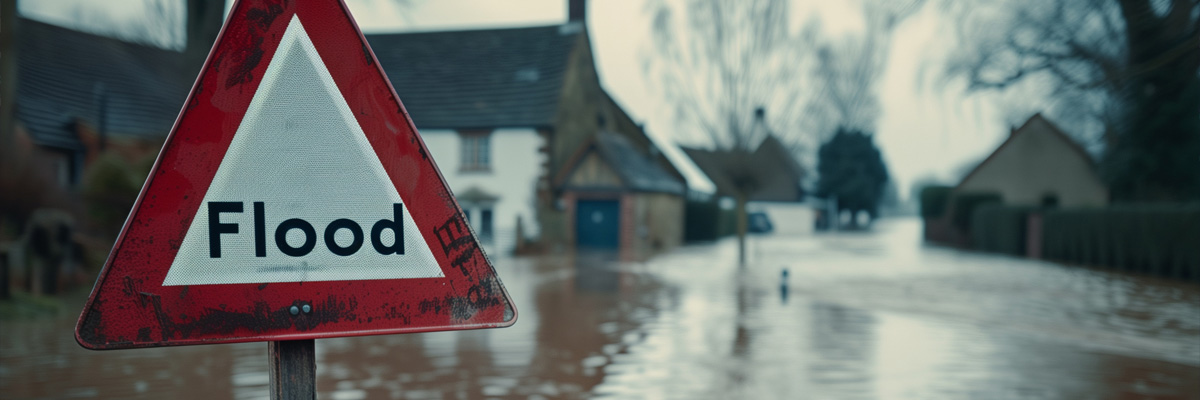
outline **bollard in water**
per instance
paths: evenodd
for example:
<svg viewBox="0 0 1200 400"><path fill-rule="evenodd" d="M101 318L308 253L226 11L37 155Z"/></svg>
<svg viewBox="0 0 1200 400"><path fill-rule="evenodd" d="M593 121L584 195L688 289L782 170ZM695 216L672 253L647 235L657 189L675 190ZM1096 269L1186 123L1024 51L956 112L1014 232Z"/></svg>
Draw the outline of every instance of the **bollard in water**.
<svg viewBox="0 0 1200 400"><path fill-rule="evenodd" d="M787 300L789 287L788 286L788 277L789 273L788 268L784 267L781 272L781 276L780 291L781 302L786 303Z"/></svg>

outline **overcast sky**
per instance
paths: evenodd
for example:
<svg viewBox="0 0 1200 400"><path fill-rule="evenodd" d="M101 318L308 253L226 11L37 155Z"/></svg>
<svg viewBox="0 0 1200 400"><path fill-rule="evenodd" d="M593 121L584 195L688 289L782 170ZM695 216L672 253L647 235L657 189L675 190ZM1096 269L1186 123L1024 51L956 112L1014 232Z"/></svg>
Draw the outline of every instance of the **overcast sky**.
<svg viewBox="0 0 1200 400"><path fill-rule="evenodd" d="M936 7L926 7L901 25L894 36L891 56L880 90L883 113L875 136L903 197L914 179L932 175L948 181L966 164L983 158L1003 140L1008 128L988 95L966 97L954 89L939 89L935 84L937 68L951 47L949 22ZM677 132L667 107L657 94L648 91L642 70L644 50L648 44L650 24L643 0L596 0L589 2L588 23L603 86L637 120L644 121L650 133L664 137L688 138L687 132ZM389 32L557 24L565 21L567 0L530 0L508 1L482 0L346 0L361 28L367 32ZM144 19L143 0L113 0L101 2L82 0L27 0L19 2L22 14L35 19L86 30L109 30L101 20L135 24ZM799 17L816 14L829 35L854 34L863 24L850 1L794 0L793 12ZM787 127L771 127L781 131Z"/></svg>

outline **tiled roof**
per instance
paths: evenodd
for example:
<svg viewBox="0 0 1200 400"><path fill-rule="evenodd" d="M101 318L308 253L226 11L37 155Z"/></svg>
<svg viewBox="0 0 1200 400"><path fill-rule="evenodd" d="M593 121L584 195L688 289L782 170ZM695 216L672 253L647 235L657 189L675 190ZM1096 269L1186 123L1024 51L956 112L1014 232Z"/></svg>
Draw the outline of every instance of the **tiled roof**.
<svg viewBox="0 0 1200 400"><path fill-rule="evenodd" d="M441 129L549 126L554 121L569 53L584 29L577 23L538 27L367 35L368 40L406 108L419 127ZM167 135L193 83L199 64L191 66L182 53L77 31L29 19L21 19L18 117L37 144L76 150L81 145L69 125L79 118L99 129L102 99L105 104L105 130L111 134L155 138Z"/></svg>
<svg viewBox="0 0 1200 400"><path fill-rule="evenodd" d="M367 39L404 105L420 129L446 129L551 126L556 112L570 51L583 31L582 25L574 22L561 25L517 28L366 35Z"/></svg>
<svg viewBox="0 0 1200 400"><path fill-rule="evenodd" d="M670 139L661 137L650 131L645 131L646 135L661 152L668 161L680 174L684 178L688 191L709 195L716 194L717 186L682 149L677 143Z"/></svg>
<svg viewBox="0 0 1200 400"><path fill-rule="evenodd" d="M736 191L736 187L724 171L725 162L723 153L710 150L683 146L680 146L681 149L711 181L715 184L718 193L726 195L732 194Z"/></svg>
<svg viewBox="0 0 1200 400"><path fill-rule="evenodd" d="M21 19L20 24L17 116L35 142L42 145L78 150L80 143L69 125L76 119L81 119L100 129L101 102L105 103L105 128L111 134L153 138L162 137L168 133L190 89L199 65L187 65L182 53L77 31L29 19Z"/></svg>
<svg viewBox="0 0 1200 400"><path fill-rule="evenodd" d="M757 165L762 168L760 174L762 180L759 189L750 197L754 200L763 201L798 201L802 199L804 194L801 184L804 174L804 170L796 160L789 149L773 135L764 139L754 153L754 159L761 161Z"/></svg>
<svg viewBox="0 0 1200 400"><path fill-rule="evenodd" d="M657 192L677 194L683 194L685 189L684 184L678 179L663 169L657 164L639 152L626 137L616 133L605 131L601 131L596 133L596 147L599 153L617 173L629 188L636 191Z"/></svg>
<svg viewBox="0 0 1200 400"><path fill-rule="evenodd" d="M737 187L727 171L742 170L757 176L757 187L750 196L750 201L780 201L791 202L803 200L804 192L801 184L805 171L781 142L773 136L768 136L749 157L753 162L749 165L738 165L746 163L728 152L685 147L680 147L710 179L716 184L718 192L724 195L734 195Z"/></svg>

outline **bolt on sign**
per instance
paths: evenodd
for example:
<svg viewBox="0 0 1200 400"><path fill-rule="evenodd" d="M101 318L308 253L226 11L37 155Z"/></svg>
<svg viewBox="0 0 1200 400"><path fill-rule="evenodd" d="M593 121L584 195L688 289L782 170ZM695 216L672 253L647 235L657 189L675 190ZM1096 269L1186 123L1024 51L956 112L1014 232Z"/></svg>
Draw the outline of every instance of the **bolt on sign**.
<svg viewBox="0 0 1200 400"><path fill-rule="evenodd" d="M272 1L243 0L233 8L92 291L76 327L76 340L89 350L257 341L272 341L499 327L513 325L517 312L403 106L345 5L339 0Z"/></svg>

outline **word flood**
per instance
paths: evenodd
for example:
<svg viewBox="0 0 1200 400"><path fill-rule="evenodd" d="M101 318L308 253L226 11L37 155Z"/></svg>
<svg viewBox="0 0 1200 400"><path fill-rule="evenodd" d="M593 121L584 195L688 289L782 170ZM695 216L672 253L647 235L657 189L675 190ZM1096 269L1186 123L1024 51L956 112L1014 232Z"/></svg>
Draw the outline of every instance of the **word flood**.
<svg viewBox="0 0 1200 400"><path fill-rule="evenodd" d="M311 223L299 218L291 218L280 223L274 230L274 242L279 251L288 256L299 257L309 254L317 245L317 231ZM403 225L403 204L394 203L392 219L381 219L373 224L370 231L371 244L375 251L383 255L404 254ZM363 246L365 237L363 229L355 221L343 218L330 222L323 231L323 238L326 248L332 253L339 256L348 256L356 253ZM221 234L237 235L240 231L238 223L220 223L220 213L243 213L243 202L208 202L208 226L210 258L221 258ZM264 202L253 202L253 236L255 257L266 257L267 241L264 206ZM287 235L290 230L300 230L304 236L303 244L294 247L286 241ZM354 238L349 245L341 246L335 240L335 235L340 230L348 230ZM390 244L385 244L382 237L385 230L389 230L393 233L394 241Z"/></svg>

